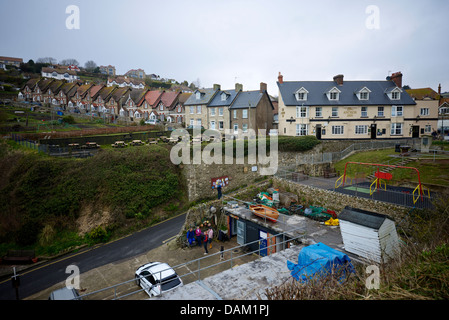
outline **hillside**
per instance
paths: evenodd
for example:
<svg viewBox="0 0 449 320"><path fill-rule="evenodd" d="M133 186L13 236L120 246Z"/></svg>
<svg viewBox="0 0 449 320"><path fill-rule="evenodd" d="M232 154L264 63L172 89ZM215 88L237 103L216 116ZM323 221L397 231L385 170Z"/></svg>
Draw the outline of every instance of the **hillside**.
<svg viewBox="0 0 449 320"><path fill-rule="evenodd" d="M2 254L8 249L18 247L31 247L46 254L50 254L68 246L75 246L90 241L101 240L114 234L118 234L164 219L184 205L182 181L180 171L170 162L169 151L165 147L153 146L120 150L102 149L97 156L86 159L72 159L52 158L21 150L13 150L9 144L0 142L0 250Z"/></svg>

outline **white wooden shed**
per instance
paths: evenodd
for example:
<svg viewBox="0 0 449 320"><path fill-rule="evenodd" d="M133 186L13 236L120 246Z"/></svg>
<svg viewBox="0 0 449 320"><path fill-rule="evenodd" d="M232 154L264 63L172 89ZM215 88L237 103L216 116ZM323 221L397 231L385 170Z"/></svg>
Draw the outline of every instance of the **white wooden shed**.
<svg viewBox="0 0 449 320"><path fill-rule="evenodd" d="M341 233L345 249L348 252L378 263L385 262L394 257L399 249L399 238L397 234L394 221L389 217L385 215L354 208L346 206L342 212L338 216Z"/></svg>

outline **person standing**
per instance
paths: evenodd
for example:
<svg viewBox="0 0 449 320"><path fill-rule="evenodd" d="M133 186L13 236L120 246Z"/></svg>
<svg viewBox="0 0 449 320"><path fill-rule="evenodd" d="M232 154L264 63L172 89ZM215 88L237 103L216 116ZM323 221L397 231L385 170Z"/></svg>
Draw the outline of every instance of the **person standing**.
<svg viewBox="0 0 449 320"><path fill-rule="evenodd" d="M217 188L218 198L219 200L222 196L222 184L220 179L218 179L216 183L217 183Z"/></svg>
<svg viewBox="0 0 449 320"><path fill-rule="evenodd" d="M195 231L195 235L196 241L198 246L201 246L202 240L201 242L202 238L202 232L199 226L198 225Z"/></svg>
<svg viewBox="0 0 449 320"><path fill-rule="evenodd" d="M187 233L187 239L190 247L192 244L194 240L195 242L195 234L192 227L190 227L188 232Z"/></svg>
<svg viewBox="0 0 449 320"><path fill-rule="evenodd" d="M213 248L212 247L213 233L214 233L212 228L210 224L209 227L209 228L207 232L208 237L209 249Z"/></svg>
<svg viewBox="0 0 449 320"><path fill-rule="evenodd" d="M208 245L208 233L206 232L204 232L203 245L204 245L205 253L204 253L205 255L208 254L207 243Z"/></svg>

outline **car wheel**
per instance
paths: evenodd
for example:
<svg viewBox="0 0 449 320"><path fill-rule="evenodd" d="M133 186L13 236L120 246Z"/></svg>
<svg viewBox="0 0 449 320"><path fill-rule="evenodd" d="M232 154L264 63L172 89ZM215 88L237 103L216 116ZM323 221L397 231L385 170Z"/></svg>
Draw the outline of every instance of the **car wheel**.
<svg viewBox="0 0 449 320"><path fill-rule="evenodd" d="M140 281L139 276L136 275L135 277L136 285L140 286Z"/></svg>

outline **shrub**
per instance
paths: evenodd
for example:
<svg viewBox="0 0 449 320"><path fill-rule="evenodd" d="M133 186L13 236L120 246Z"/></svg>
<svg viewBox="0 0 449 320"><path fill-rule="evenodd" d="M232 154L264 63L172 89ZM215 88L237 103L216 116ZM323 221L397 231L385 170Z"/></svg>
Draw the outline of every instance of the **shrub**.
<svg viewBox="0 0 449 320"><path fill-rule="evenodd" d="M75 120L73 116L71 115L67 116L66 116L62 118L62 121L69 124L74 124L75 122Z"/></svg>

